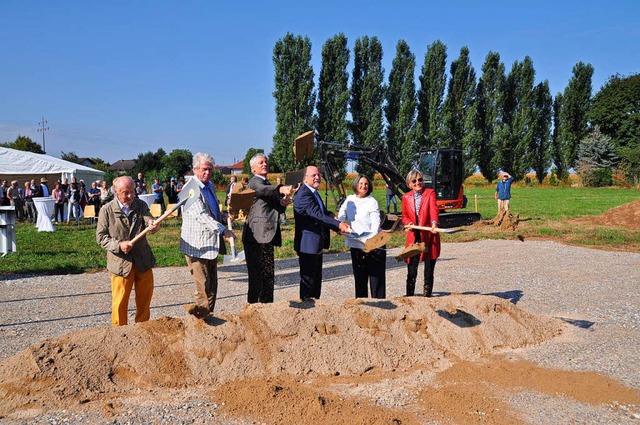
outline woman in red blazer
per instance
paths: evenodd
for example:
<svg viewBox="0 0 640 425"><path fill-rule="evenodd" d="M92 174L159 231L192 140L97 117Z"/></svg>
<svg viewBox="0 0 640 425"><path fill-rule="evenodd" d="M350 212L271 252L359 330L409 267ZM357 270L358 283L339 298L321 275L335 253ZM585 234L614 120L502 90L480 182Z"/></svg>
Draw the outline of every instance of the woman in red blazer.
<svg viewBox="0 0 640 425"><path fill-rule="evenodd" d="M412 224L432 228L432 231L407 229L406 241L405 246L421 242L425 242L425 251L419 255L407 258L408 270L406 285L406 296L414 296L415 286L419 262L425 262L424 277L424 297L431 297L433 288L435 263L440 255L441 242L439 234L434 230L439 224L439 214L436 201L436 194L434 190L424 187L423 176L418 170L412 170L407 174L406 183L412 190L404 194L402 198L402 221L405 226Z"/></svg>

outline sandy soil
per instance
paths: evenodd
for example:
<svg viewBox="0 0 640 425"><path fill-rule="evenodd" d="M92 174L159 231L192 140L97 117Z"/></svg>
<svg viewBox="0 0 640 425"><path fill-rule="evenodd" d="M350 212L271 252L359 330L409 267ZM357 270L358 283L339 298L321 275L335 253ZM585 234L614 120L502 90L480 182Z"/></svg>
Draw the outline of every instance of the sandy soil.
<svg viewBox="0 0 640 425"><path fill-rule="evenodd" d="M640 254L599 251L547 242L483 241L465 244L445 244L436 272L435 298L402 297L406 269L388 255L388 300L352 299L353 284L347 255L326 255L324 298L313 303L297 301L297 261L278 262L276 303L267 305L245 305L246 272L242 266L220 268L221 289L216 314L203 321L185 315L180 305L189 301L193 289L186 268L157 269L152 321L119 328L108 327L109 297L107 274L51 277L11 277L0 283L0 344L4 346L0 362L0 422L5 423L140 423L399 424L640 423L640 297L636 288L640 277Z"/></svg>

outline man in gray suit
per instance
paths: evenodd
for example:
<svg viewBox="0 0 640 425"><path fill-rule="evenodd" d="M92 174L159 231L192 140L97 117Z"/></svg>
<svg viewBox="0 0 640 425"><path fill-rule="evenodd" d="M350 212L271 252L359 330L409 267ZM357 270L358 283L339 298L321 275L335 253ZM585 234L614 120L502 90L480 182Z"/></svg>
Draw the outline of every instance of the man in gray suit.
<svg viewBox="0 0 640 425"><path fill-rule="evenodd" d="M281 246L281 234L279 214L284 212L287 206L292 202L290 197L293 193L293 186L273 185L267 180L268 168L268 159L262 152L251 157L250 164L253 176L248 183L249 188L255 191L255 197L243 230L242 240L244 245L248 271L249 286L248 291L248 303L273 303L274 285L274 246Z"/></svg>
<svg viewBox="0 0 640 425"><path fill-rule="evenodd" d="M224 244L221 240L220 235L229 238L234 237L233 233L223 225L223 221L214 185L210 181L215 160L208 154L204 153L197 153L193 158L193 166L194 178L201 190L201 195L182 213L183 220L179 250L185 255L186 261L196 286L195 303L183 306L187 312L198 318L203 318L213 312L216 300L218 284L217 267L217 258L220 251L224 248Z"/></svg>

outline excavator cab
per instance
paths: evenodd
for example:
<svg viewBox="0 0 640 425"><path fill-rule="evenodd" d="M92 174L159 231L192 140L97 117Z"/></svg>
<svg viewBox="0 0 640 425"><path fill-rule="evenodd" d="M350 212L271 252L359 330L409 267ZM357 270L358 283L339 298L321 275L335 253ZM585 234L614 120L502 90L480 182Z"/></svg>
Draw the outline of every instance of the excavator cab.
<svg viewBox="0 0 640 425"><path fill-rule="evenodd" d="M431 188L436 192L439 210L457 209L466 207L466 198L463 191L463 160L462 151L458 149L443 148L439 149L420 152L417 159L416 168L420 170L423 174L425 186Z"/></svg>

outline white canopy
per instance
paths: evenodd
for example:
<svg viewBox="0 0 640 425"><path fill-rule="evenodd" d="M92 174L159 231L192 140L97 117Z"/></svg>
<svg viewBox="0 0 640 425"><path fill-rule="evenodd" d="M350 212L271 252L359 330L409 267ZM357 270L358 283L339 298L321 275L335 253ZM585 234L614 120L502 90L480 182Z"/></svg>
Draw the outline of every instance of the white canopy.
<svg viewBox="0 0 640 425"><path fill-rule="evenodd" d="M48 179L51 186L57 180L63 181L64 178L76 177L78 181L83 179L88 186L91 181L103 180L105 172L71 162L43 154L38 154L30 152L0 147L0 179L13 180L17 180L21 182L35 178L39 183L39 179L43 177Z"/></svg>

